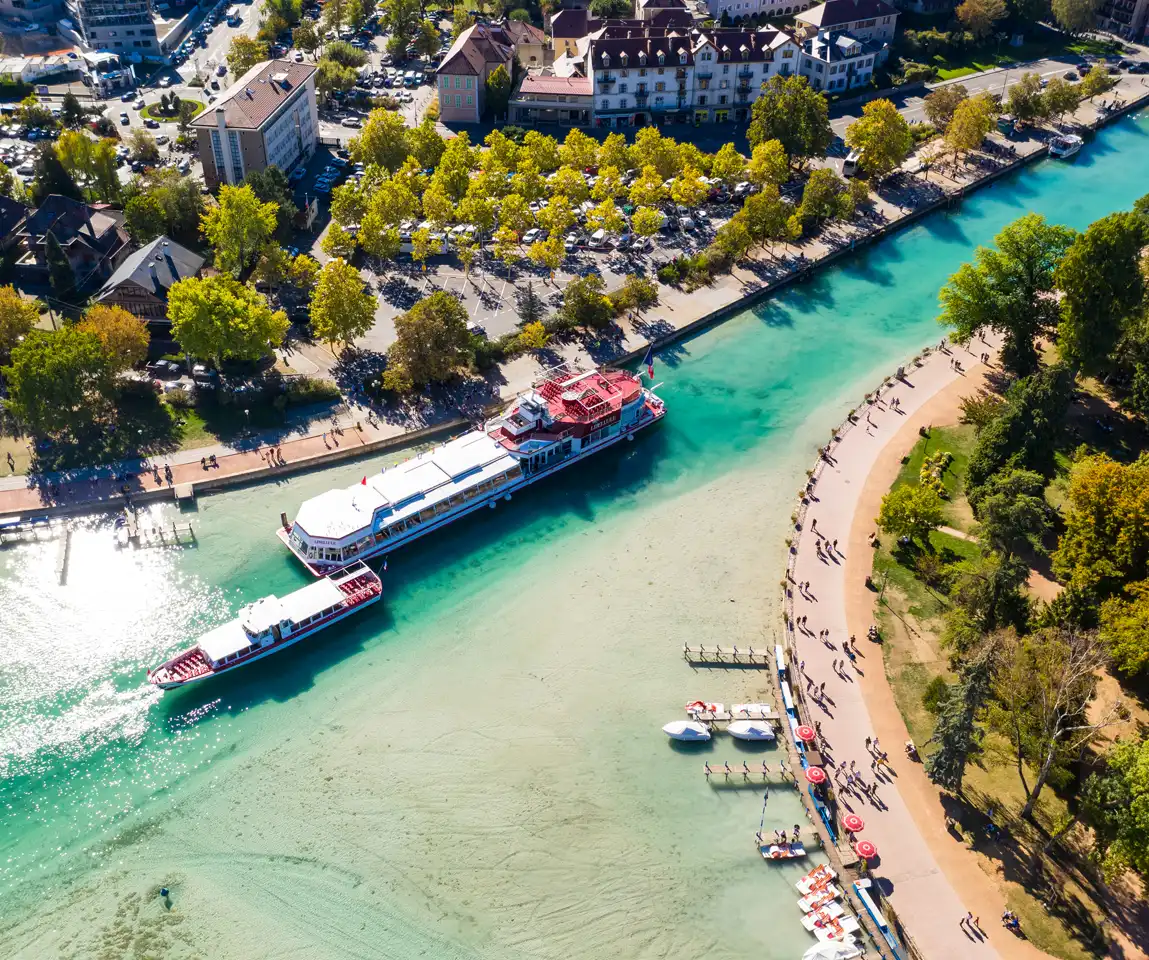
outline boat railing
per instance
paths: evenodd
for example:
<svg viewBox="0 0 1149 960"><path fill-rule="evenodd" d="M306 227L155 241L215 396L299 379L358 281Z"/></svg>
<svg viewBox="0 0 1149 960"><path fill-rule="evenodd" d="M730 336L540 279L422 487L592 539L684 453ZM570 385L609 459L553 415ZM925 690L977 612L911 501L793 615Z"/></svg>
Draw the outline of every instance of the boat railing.
<svg viewBox="0 0 1149 960"><path fill-rule="evenodd" d="M157 669L154 675L162 680L166 678L181 680L185 681L210 672L211 668L206 656L200 647L196 646L186 651L165 665Z"/></svg>

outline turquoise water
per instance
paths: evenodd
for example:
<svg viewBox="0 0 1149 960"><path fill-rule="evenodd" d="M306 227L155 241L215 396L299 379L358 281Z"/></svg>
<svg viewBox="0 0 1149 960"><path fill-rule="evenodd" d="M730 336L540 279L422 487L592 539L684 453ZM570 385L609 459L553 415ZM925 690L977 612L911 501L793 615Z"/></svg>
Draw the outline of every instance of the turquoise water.
<svg viewBox="0 0 1149 960"><path fill-rule="evenodd" d="M689 670L679 655L683 642L772 644L783 536L811 452L860 395L904 357L937 338L936 293L946 276L1008 221L1032 209L1078 228L1149 191L1143 159L1149 121L1125 120L1095 139L1073 164L1042 163L771 301L659 355L656 371L671 414L655 431L391 557L385 605L267 662L205 686L161 697L146 687L143 672L249 600L308 582L273 538L279 512L334 484L354 482L376 461L202 499L194 516L199 549L118 553L100 524L76 536L67 586L55 586L56 543L0 551L0 918L6 956L116 956L145 947L157 956L262 957L298 950L305 956L545 957L796 956L812 941L798 926L791 870L761 863L751 843L764 809L760 791L714 791L702 781L701 759L741 759L742 750L720 741L703 753L670 746L658 729L695 696L732 702L769 695L763 678ZM777 790L766 803L766 827L790 825L801 811L793 794ZM170 912L151 894L162 883L174 891Z"/></svg>

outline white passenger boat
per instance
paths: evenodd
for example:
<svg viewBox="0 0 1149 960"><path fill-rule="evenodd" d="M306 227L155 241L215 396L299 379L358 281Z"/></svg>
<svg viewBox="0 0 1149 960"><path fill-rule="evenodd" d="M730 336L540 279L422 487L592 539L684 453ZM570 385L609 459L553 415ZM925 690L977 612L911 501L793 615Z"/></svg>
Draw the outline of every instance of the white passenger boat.
<svg viewBox="0 0 1149 960"><path fill-rule="evenodd" d="M693 742L710 740L711 736L709 729L705 724L695 721L673 721L663 726L663 732L673 739L681 741Z"/></svg>
<svg viewBox="0 0 1149 960"><path fill-rule="evenodd" d="M757 720L739 720L730 723L726 729L729 734L738 739L748 741L771 741L775 739L775 732L771 724L765 721Z"/></svg>
<svg viewBox="0 0 1149 960"><path fill-rule="evenodd" d="M845 940L832 941L815 944L803 953L801 960L852 960L863 955L863 949L857 942L856 938L850 937Z"/></svg>
<svg viewBox="0 0 1149 960"><path fill-rule="evenodd" d="M548 372L499 416L477 429L344 489L334 489L303 502L293 522L283 513L278 537L315 575L391 551L484 506L492 506L523 487L617 443L663 418L665 405L652 391L643 387L639 376L622 370L582 371L563 365Z"/></svg>
<svg viewBox="0 0 1149 960"><path fill-rule="evenodd" d="M804 915L801 922L806 930L812 932L818 927L823 927L840 917L845 913L844 907L838 901L832 901L819 908Z"/></svg>
<svg viewBox="0 0 1149 960"><path fill-rule="evenodd" d="M382 598L382 584L379 576L363 563L357 563L281 598L267 596L244 607L238 617L208 632L191 647L147 673L148 681L164 690L179 687L230 671L264 658L324 629Z"/></svg>
<svg viewBox="0 0 1149 960"><path fill-rule="evenodd" d="M1065 159L1073 156L1079 152L1084 143L1083 139L1075 134L1064 134L1054 137L1049 143L1049 155L1056 158Z"/></svg>
<svg viewBox="0 0 1149 960"><path fill-rule="evenodd" d="M837 874L829 864L822 864L797 881L795 886L801 895L807 895L830 884L837 879Z"/></svg>
<svg viewBox="0 0 1149 960"><path fill-rule="evenodd" d="M818 889L797 901L799 908L805 913L811 912L826 904L835 900L843 895L842 889L837 884L830 883Z"/></svg>

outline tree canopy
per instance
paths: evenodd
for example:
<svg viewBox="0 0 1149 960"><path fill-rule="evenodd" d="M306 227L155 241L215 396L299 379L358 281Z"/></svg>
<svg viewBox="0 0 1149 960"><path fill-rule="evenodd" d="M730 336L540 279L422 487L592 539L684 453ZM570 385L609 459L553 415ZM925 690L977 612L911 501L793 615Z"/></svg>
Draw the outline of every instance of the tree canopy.
<svg viewBox="0 0 1149 960"><path fill-rule="evenodd" d="M932 488L910 484L904 484L892 490L883 497L877 522L880 528L894 536L900 537L904 536L928 546L928 534L944 522L943 505L941 498Z"/></svg>
<svg viewBox="0 0 1149 960"><path fill-rule="evenodd" d="M763 90L752 105L752 116L747 135L752 147L770 140L778 140L789 157L801 163L810 158L824 156L833 139L833 134L828 118L828 105L824 96L810 87L806 78L797 74L787 76L775 75L763 85Z"/></svg>
<svg viewBox="0 0 1149 960"><path fill-rule="evenodd" d="M27 300L11 285L0 286L0 359L7 359L11 351L21 339L28 335L35 326L39 318L39 309L35 300Z"/></svg>
<svg viewBox="0 0 1149 960"><path fill-rule="evenodd" d="M891 101L883 97L866 103L863 107L863 116L846 129L845 143L862 154L862 164L865 172L877 181L894 170L905 160L913 146L913 137L908 123ZM984 2L984 0L966 0L967 4L971 2Z"/></svg>
<svg viewBox="0 0 1149 960"><path fill-rule="evenodd" d="M202 230L215 251L216 262L221 269L237 275L251 262L276 229L276 203L259 201L251 185L236 187L224 185L220 189L218 203L207 210L202 219Z"/></svg>
<svg viewBox="0 0 1149 960"><path fill-rule="evenodd" d="M143 363L147 356L150 339L146 322L121 307L96 304L89 308L78 325L79 329L97 337L106 356L109 370L119 372Z"/></svg>
<svg viewBox="0 0 1149 960"><path fill-rule="evenodd" d="M433 292L395 320L396 338L387 353L388 364L384 381L389 389L400 389L409 384L416 385L447 380L471 360L473 353L471 337L467 329L467 311L457 298L442 290Z"/></svg>
<svg viewBox="0 0 1149 960"><path fill-rule="evenodd" d="M272 311L265 298L249 287L229 277L218 276L207 278L191 277L177 282L169 290L168 315L172 322L172 335L190 355L214 360L217 364L226 359L257 360L282 343L290 324L284 311Z"/></svg>
<svg viewBox="0 0 1149 960"><path fill-rule="evenodd" d="M1141 739L1117 742L1108 754L1103 770L1090 775L1081 792L1082 819L1094 830L1094 838L1106 876L1113 879L1126 869L1133 869L1143 877L1149 877L1149 740Z"/></svg>
<svg viewBox="0 0 1149 960"><path fill-rule="evenodd" d="M376 299L366 290L357 270L339 257L325 264L319 272L310 306L310 320L314 334L327 342L348 345L371 330L375 320Z"/></svg>

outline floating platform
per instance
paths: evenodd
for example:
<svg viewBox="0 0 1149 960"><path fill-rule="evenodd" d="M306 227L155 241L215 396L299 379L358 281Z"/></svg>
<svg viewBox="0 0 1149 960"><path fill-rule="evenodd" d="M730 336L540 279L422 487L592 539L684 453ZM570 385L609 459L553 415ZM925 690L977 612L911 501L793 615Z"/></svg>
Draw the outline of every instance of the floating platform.
<svg viewBox="0 0 1149 960"><path fill-rule="evenodd" d="M772 668L773 660L768 652L751 648L726 648L718 646L712 647L683 645L683 658L692 665L699 666L753 668Z"/></svg>
<svg viewBox="0 0 1149 960"><path fill-rule="evenodd" d="M174 522L169 525L141 527L136 516L126 512L124 525L120 528L122 532L123 542L136 548L155 547L186 547L199 544L190 522Z"/></svg>
<svg viewBox="0 0 1149 960"><path fill-rule="evenodd" d="M729 722L740 720L756 720L768 722L777 725L780 721L780 715L774 711L733 711L725 710L719 711L688 711L689 718L705 723Z"/></svg>

